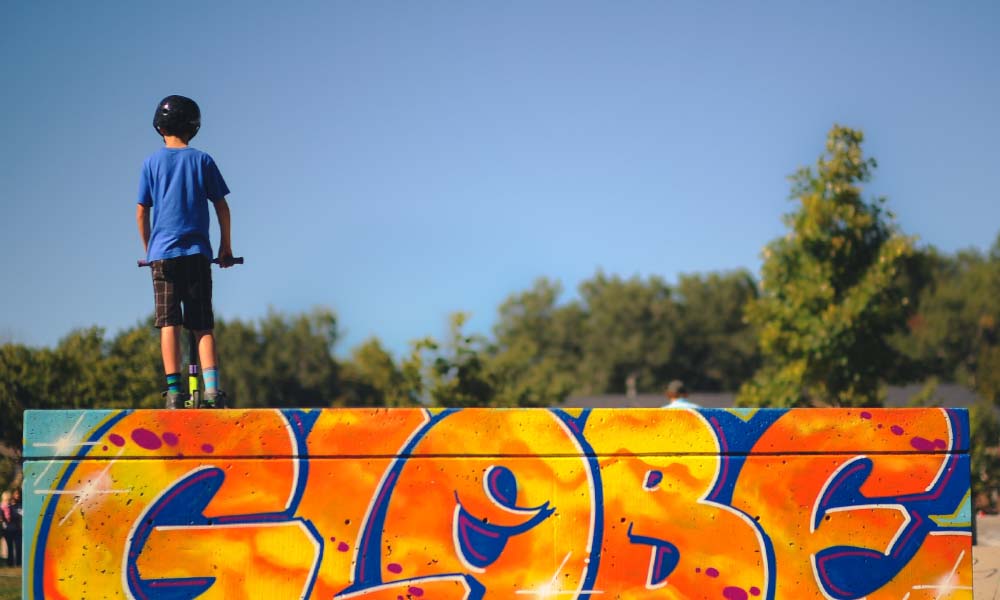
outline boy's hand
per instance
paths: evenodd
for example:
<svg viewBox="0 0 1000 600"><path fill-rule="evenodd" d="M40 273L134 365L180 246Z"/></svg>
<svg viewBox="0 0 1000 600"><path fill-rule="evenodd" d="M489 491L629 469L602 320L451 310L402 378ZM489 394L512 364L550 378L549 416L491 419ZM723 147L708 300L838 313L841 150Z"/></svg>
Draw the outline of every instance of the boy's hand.
<svg viewBox="0 0 1000 600"><path fill-rule="evenodd" d="M218 263L221 268L228 268L234 266L233 255L231 248L227 246L220 246L218 254Z"/></svg>

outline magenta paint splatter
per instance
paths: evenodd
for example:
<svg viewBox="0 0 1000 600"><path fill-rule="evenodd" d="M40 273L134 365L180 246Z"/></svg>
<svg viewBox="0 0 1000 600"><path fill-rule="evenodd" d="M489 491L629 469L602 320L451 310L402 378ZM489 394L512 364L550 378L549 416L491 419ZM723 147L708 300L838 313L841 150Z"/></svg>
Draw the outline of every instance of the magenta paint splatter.
<svg viewBox="0 0 1000 600"><path fill-rule="evenodd" d="M150 450L155 450L161 447L162 443L159 437L153 432L143 428L138 428L131 433L131 438L136 444L145 449Z"/></svg>
<svg viewBox="0 0 1000 600"><path fill-rule="evenodd" d="M336 537L335 536L331 536L330 539L331 542L335 542L336 541Z"/></svg>
<svg viewBox="0 0 1000 600"><path fill-rule="evenodd" d="M719 572L716 568L712 567L710 567L705 570L705 573L707 576L715 578L719 576Z"/></svg>
<svg viewBox="0 0 1000 600"><path fill-rule="evenodd" d="M872 418L872 413L871 413L867 411L864 411L860 413L860 417L867 420Z"/></svg>
<svg viewBox="0 0 1000 600"><path fill-rule="evenodd" d="M177 435L171 432L165 432L162 436L163 442L170 446L174 446L178 444L179 439Z"/></svg>
<svg viewBox="0 0 1000 600"><path fill-rule="evenodd" d="M346 552L349 550L349 546L345 541L344 543L343 541L338 544L337 549L338 551L342 552Z"/></svg>
<svg viewBox="0 0 1000 600"><path fill-rule="evenodd" d="M916 436L911 439L910 445L917 450L927 452L935 450L935 443L923 437Z"/></svg>
<svg viewBox="0 0 1000 600"><path fill-rule="evenodd" d="M387 570L392 573L397 574L401 573L403 569L401 565L397 563L391 563L387 565Z"/></svg>
<svg viewBox="0 0 1000 600"><path fill-rule="evenodd" d="M947 443L942 439L935 439L934 444L936 448L941 449L946 449L947 447Z"/></svg>
<svg viewBox="0 0 1000 600"><path fill-rule="evenodd" d="M741 588L733 586L728 586L723 589L723 597L727 600L747 600L748 596L747 592Z"/></svg>
<svg viewBox="0 0 1000 600"><path fill-rule="evenodd" d="M213 453L214 451L214 446L210 444L206 443L201 446L201 449L206 453Z"/></svg>
<svg viewBox="0 0 1000 600"><path fill-rule="evenodd" d="M696 573L701 573L701 569L700 567L696 567L695 570Z"/></svg>
<svg viewBox="0 0 1000 600"><path fill-rule="evenodd" d="M102 446L102 450L105 451L109 450L107 445L103 445L105 446Z"/></svg>
<svg viewBox="0 0 1000 600"><path fill-rule="evenodd" d="M904 432L903 428L897 425L893 425L890 430L894 434L898 436L898 435L902 435Z"/></svg>
<svg viewBox="0 0 1000 600"><path fill-rule="evenodd" d="M117 434L111 434L108 438L110 442L116 446L121 447L126 443L123 437Z"/></svg>
<svg viewBox="0 0 1000 600"><path fill-rule="evenodd" d="M760 588L756 587L757 586L752 586L749 591L752 596L759 596L761 592Z"/></svg>
<svg viewBox="0 0 1000 600"><path fill-rule="evenodd" d="M418 597L423 595L424 591L421 587L412 586L408 588L408 593L414 596L418 596Z"/></svg>

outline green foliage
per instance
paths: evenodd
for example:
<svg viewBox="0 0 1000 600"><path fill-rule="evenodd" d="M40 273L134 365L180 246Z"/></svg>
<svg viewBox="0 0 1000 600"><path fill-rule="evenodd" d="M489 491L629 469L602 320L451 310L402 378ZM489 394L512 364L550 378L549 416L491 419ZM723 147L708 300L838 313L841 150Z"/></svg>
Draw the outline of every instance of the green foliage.
<svg viewBox="0 0 1000 600"><path fill-rule="evenodd" d="M20 448L22 433L22 416L25 409L119 407L136 407L146 405L154 395L155 362L159 354L158 341L136 330L122 333L109 343L104 340L104 333L99 327L73 331L61 340L55 349L36 349L14 344L0 345L0 416L5 424L0 435L0 442L12 448Z"/></svg>
<svg viewBox="0 0 1000 600"><path fill-rule="evenodd" d="M333 405L341 394L339 387L339 366L333 355L333 349L339 337L336 315L330 309L318 308L310 312L289 317L272 310L256 324L238 321L216 323L217 346L222 383L235 407L321 407Z"/></svg>
<svg viewBox="0 0 1000 600"><path fill-rule="evenodd" d="M862 133L836 125L828 135L826 149L815 170L803 167L793 177L793 196L800 206L785 218L791 231L765 248L760 296L748 305L747 319L759 332L763 364L752 380L742 386L739 400L742 404L789 406L818 405L872 406L880 403L879 389L885 372L893 366L895 356L889 344L890 336L904 325L911 308L904 280L913 252L913 241L899 234L884 206L882 197L868 203L862 199L860 184L869 181L876 164L874 159L865 159L861 151Z"/></svg>
<svg viewBox="0 0 1000 600"><path fill-rule="evenodd" d="M343 364L341 372L343 394L337 401L337 405L350 406L373 406L402 407L418 405L420 388L419 377L415 378L413 374L396 365L391 354L385 349L377 339L373 337L352 351L351 360Z"/></svg>
<svg viewBox="0 0 1000 600"><path fill-rule="evenodd" d="M140 325L121 332L111 342L109 348L109 359L110 367L106 370L112 374L110 381L111 390L108 396L100 398L100 407L109 408L158 408L162 406L161 385L163 374L159 336L151 317Z"/></svg>
<svg viewBox="0 0 1000 600"><path fill-rule="evenodd" d="M1000 424L994 404L986 401L980 401L977 405L973 406L970 412L970 422L972 443L970 455L972 482L973 498L983 496L991 498L990 492L997 490L1000 485L1000 461L997 454L997 448L1000 443Z"/></svg>
<svg viewBox="0 0 1000 600"><path fill-rule="evenodd" d="M414 343L414 349L410 357L405 361L404 366L410 373L418 373L422 379L417 389L426 392L432 405L446 407L492 406L496 395L497 383L490 369L487 342L483 336L465 334L462 330L468 316L464 313L455 313L450 318L448 338L445 343L440 343L431 338L425 338Z"/></svg>
<svg viewBox="0 0 1000 600"><path fill-rule="evenodd" d="M628 378L634 377L640 390L668 379L680 332L680 309L673 299L671 289L660 277L651 277L646 283L637 277L627 280L599 273L592 279L580 284L581 307L584 315L581 339L583 354L578 373L581 391L586 393L625 392Z"/></svg>
<svg viewBox="0 0 1000 600"><path fill-rule="evenodd" d="M490 342L485 336L462 332L468 316L464 313L454 313L450 319L448 338L443 343L430 338L425 338L414 343L412 353L403 363L404 378L429 404L445 407L490 406L494 407L547 406L559 403L565 398L572 386L571 376L557 370L554 359L540 356L535 342L516 336L512 344L502 348Z"/></svg>
<svg viewBox="0 0 1000 600"><path fill-rule="evenodd" d="M0 344L0 420L5 424L0 430L0 443L16 450L21 447L23 411L30 409L80 408L157 408L162 406L163 371L158 332L148 320L107 340L102 329L95 327L72 331L53 349L38 349L16 344ZM256 324L217 322L218 352L224 385L239 406L330 406L339 395L339 366L331 353L337 338L336 318L331 310L317 309L308 314L286 317L273 312Z"/></svg>
<svg viewBox="0 0 1000 600"><path fill-rule="evenodd" d="M572 393L593 394L624 392L631 379L639 392L659 392L671 379L682 378L698 390L734 390L759 364L754 332L742 319L743 306L756 295L756 286L747 271L682 276L674 288L658 277L625 279L600 273L580 284L578 300L558 306L559 284L540 278L530 290L512 296L500 306L498 322L494 329L498 351L494 368L503 368L511 389L523 388L522 392L512 392L518 405L549 404Z"/></svg>
<svg viewBox="0 0 1000 600"><path fill-rule="evenodd" d="M1000 236L988 256L976 251L963 251L952 257L940 256L933 252L933 274L930 282L921 293L918 310L909 321L908 332L895 340L895 345L924 373L963 383L975 389L982 398L994 404L1000 404Z"/></svg>
<svg viewBox="0 0 1000 600"><path fill-rule="evenodd" d="M577 374L583 354L581 335L584 312L575 304L559 307L557 302L562 290L560 283L541 278L527 291L510 296L500 307L498 321L494 328L496 340L493 368L499 381L503 382L497 402L505 406L545 406L557 404L566 398L577 385Z"/></svg>
<svg viewBox="0 0 1000 600"><path fill-rule="evenodd" d="M747 271L735 271L728 273L713 273L706 275L682 275L677 285L675 297L680 307L679 338L673 365L667 370L675 377L679 377L692 389L703 391L735 390L755 372L761 362L757 348L757 332L744 321L745 306L757 297L757 285ZM660 389L666 382L662 380L656 382Z"/></svg>
<svg viewBox="0 0 1000 600"><path fill-rule="evenodd" d="M10 457L0 454L0 491L10 489L20 486L19 457Z"/></svg>

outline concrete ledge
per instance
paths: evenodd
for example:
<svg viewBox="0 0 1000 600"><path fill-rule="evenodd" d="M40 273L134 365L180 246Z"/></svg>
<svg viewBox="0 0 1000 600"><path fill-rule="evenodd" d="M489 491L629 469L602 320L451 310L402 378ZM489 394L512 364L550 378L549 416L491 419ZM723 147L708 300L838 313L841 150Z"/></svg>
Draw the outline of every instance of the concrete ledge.
<svg viewBox="0 0 1000 600"><path fill-rule="evenodd" d="M968 414L963 409L795 409L791 410L533 409L396 410L329 409L323 410L133 411L28 411L25 415L25 598L468 598L703 598L724 599L972 598L973 572L970 519Z"/></svg>

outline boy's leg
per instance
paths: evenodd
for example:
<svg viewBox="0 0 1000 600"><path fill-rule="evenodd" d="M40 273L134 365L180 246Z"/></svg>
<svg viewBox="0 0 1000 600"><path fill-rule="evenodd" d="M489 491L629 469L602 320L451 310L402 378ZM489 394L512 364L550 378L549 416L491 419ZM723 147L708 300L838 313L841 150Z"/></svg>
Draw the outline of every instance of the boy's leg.
<svg viewBox="0 0 1000 600"><path fill-rule="evenodd" d="M207 407L222 407L224 403L224 394L219 390L216 348L214 334L214 314L212 303L211 263L205 256L191 256L189 278L190 285L186 291L184 317L187 328L194 332L205 389L202 397Z"/></svg>
<svg viewBox="0 0 1000 600"><path fill-rule="evenodd" d="M181 333L182 315L180 303L181 297L177 290L176 272L176 258L153 262L151 268L154 287L155 311L155 324L160 330L161 353L168 389L164 392L165 408L180 408L185 402L180 386L180 348L179 337Z"/></svg>
<svg viewBox="0 0 1000 600"><path fill-rule="evenodd" d="M215 344L214 334L211 329L206 331L196 331L195 334L198 346L198 350L199 360L202 370L212 369L216 367L217 362Z"/></svg>
<svg viewBox="0 0 1000 600"><path fill-rule="evenodd" d="M202 374L205 385L204 399L209 407L224 408L225 400L225 395L220 388L214 334L212 330L195 332L199 351L199 359L202 365Z"/></svg>
<svg viewBox="0 0 1000 600"><path fill-rule="evenodd" d="M164 393L165 408L172 409L180 408L187 405L182 386L180 351L179 337L182 332L181 326L165 326L160 329L161 339L161 351L164 367L167 389Z"/></svg>
<svg viewBox="0 0 1000 600"><path fill-rule="evenodd" d="M220 388L214 335L212 331L208 330L195 332L199 353L199 359L202 366L202 374L205 385L205 389L203 397L207 406L211 408L225 408L225 395Z"/></svg>
<svg viewBox="0 0 1000 600"><path fill-rule="evenodd" d="M170 374L179 373L181 366L179 337L182 332L182 328L178 325L162 326L160 330L161 344L161 350L165 374Z"/></svg>

